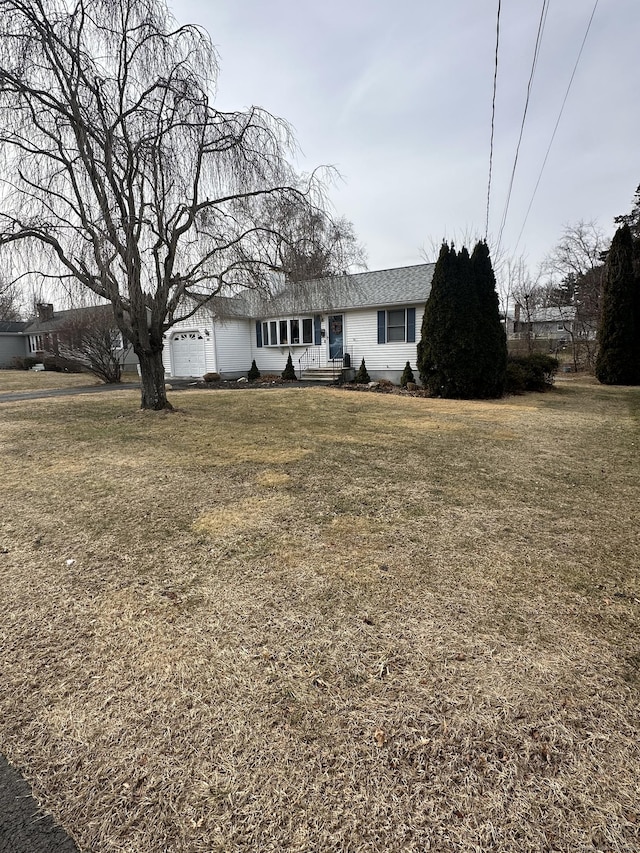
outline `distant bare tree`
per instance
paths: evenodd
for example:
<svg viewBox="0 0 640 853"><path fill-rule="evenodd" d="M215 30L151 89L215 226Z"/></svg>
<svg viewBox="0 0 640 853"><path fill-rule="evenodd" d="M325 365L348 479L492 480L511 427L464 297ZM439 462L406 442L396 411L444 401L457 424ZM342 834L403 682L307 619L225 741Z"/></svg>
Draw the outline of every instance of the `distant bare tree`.
<svg viewBox="0 0 640 853"><path fill-rule="evenodd" d="M609 247L610 242L596 221L582 221L565 226L560 240L543 261L542 270L547 279L545 287L546 297L549 303L572 319L564 323L571 343L573 363L576 370L580 367L594 368L597 349L596 335L601 313L601 302L605 268L603 260Z"/></svg>
<svg viewBox="0 0 640 853"><path fill-rule="evenodd" d="M603 265L603 256L608 248L610 242L597 222L581 220L574 224L564 226L560 240L548 254L543 261L542 269L543 273L557 280L561 281L572 276L575 281L589 271Z"/></svg>
<svg viewBox="0 0 640 853"><path fill-rule="evenodd" d="M219 68L209 35L195 26L176 26L163 0L0 0L0 138L3 204L0 216L0 246L24 245L29 270L77 284L112 303L116 324L139 358L142 377L142 408L168 408L162 359L163 335L177 321L192 315L215 294L235 293L242 288L268 289L272 272L282 268L282 236L267 215L266 198L299 209L302 219L323 208L323 186L313 177L303 186L287 161L294 144L289 126L257 106L243 112L216 111L210 97Z"/></svg>
<svg viewBox="0 0 640 853"><path fill-rule="evenodd" d="M20 318L20 295L14 283L10 282L6 283L0 280L0 320L5 321L18 321Z"/></svg>

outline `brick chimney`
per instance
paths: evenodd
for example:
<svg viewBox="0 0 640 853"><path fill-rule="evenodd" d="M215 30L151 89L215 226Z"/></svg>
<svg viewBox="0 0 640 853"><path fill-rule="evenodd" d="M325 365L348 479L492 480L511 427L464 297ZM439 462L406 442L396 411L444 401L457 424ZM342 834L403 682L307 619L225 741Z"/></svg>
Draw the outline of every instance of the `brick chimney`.
<svg viewBox="0 0 640 853"><path fill-rule="evenodd" d="M38 316L38 320L43 323L54 319L54 308L53 304L49 303L37 303L36 306Z"/></svg>

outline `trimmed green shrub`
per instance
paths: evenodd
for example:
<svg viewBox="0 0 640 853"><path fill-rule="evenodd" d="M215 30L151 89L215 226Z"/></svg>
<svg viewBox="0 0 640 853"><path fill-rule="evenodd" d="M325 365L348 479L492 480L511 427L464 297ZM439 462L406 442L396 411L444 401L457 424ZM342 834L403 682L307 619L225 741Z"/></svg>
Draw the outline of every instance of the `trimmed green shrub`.
<svg viewBox="0 0 640 853"><path fill-rule="evenodd" d="M255 359L253 361L247 377L249 382L254 382L261 378L261 374L257 367Z"/></svg>
<svg viewBox="0 0 640 853"><path fill-rule="evenodd" d="M505 380L505 388L508 394L518 394L525 393L527 381L525 368L510 357L507 361Z"/></svg>
<svg viewBox="0 0 640 853"><path fill-rule="evenodd" d="M363 358L360 366L355 376L354 381L359 384L368 384L371 380L370 376L367 371L364 358Z"/></svg>
<svg viewBox="0 0 640 853"><path fill-rule="evenodd" d="M285 368L281 375L283 380L288 381L297 381L297 376L295 370L293 366L291 354L289 353Z"/></svg>
<svg viewBox="0 0 640 853"><path fill-rule="evenodd" d="M406 388L408 382L415 383L415 378L409 361L407 361L402 374L400 383L401 387Z"/></svg>
<svg viewBox="0 0 640 853"><path fill-rule="evenodd" d="M23 357L21 356L17 356L13 358L11 363L12 369L19 370L29 370L38 363L38 359L30 356Z"/></svg>
<svg viewBox="0 0 640 853"><path fill-rule="evenodd" d="M506 392L514 394L528 392L538 392L546 390L553 385L555 375L559 366L558 358L540 353L534 353L526 356L510 356L507 362L506 381Z"/></svg>

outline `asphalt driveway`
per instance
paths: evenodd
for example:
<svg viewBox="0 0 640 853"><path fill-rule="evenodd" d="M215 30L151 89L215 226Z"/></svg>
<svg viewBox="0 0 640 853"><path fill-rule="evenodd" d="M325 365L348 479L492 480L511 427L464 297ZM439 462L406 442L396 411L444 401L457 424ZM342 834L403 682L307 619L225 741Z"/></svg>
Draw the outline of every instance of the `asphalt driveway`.
<svg viewBox="0 0 640 853"><path fill-rule="evenodd" d="M32 796L30 787L17 770L7 763L4 757L0 756L0 853L78 853L78 849L73 841L61 828L56 825L51 817L42 813Z"/></svg>

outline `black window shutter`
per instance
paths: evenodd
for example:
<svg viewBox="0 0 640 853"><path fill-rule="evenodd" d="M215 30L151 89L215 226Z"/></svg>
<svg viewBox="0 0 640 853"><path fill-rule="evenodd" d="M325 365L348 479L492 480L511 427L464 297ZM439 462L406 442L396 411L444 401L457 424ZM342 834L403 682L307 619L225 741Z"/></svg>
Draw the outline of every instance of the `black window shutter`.
<svg viewBox="0 0 640 853"><path fill-rule="evenodd" d="M413 307L407 309L407 342L414 343L416 339L416 311Z"/></svg>
<svg viewBox="0 0 640 853"><path fill-rule="evenodd" d="M378 344L386 344L386 312L383 310L378 310Z"/></svg>
<svg viewBox="0 0 640 853"><path fill-rule="evenodd" d="M314 345L319 346L321 345L321 319L320 315L314 315Z"/></svg>
<svg viewBox="0 0 640 853"><path fill-rule="evenodd" d="M259 349L263 346L262 335L262 326L260 321L256 321L256 344Z"/></svg>

